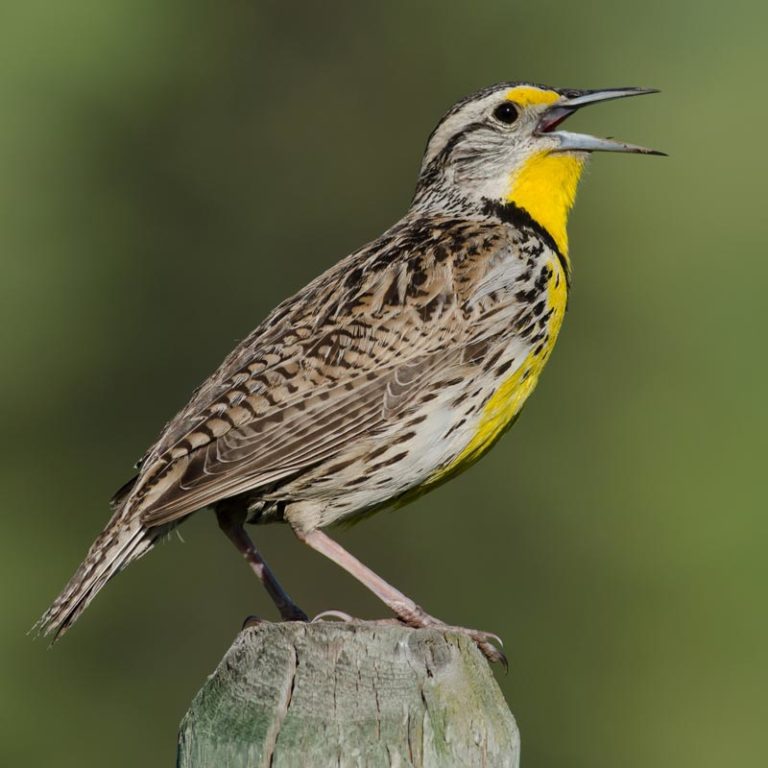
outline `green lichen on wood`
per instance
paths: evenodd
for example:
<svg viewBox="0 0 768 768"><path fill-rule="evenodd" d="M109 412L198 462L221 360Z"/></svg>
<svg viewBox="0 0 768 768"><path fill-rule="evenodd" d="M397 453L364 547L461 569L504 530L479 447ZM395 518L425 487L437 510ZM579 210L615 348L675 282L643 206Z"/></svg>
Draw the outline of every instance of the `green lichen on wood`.
<svg viewBox="0 0 768 768"><path fill-rule="evenodd" d="M431 629L415 630L398 625L369 622L322 622L314 623L262 623L244 630L196 697L182 723L179 736L178 765L182 768L257 768L297 768L333 766L363 768L383 767L446 768L473 766L516 768L519 758L519 737L516 724L485 660L472 642L463 636Z"/></svg>

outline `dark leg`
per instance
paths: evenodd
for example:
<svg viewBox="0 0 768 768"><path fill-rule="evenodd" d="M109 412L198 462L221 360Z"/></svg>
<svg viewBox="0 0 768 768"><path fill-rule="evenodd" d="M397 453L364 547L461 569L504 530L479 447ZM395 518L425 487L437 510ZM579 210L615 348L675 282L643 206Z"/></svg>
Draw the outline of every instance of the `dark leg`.
<svg viewBox="0 0 768 768"><path fill-rule="evenodd" d="M425 627L434 626L453 630L472 638L486 657L491 661L500 661L506 666L506 657L488 640L498 638L492 634L466 628L449 626L428 614L411 599L389 584L325 534L318 530L307 532L296 530L296 535L309 546L327 557L352 575L388 606L403 623L416 627Z"/></svg>
<svg viewBox="0 0 768 768"><path fill-rule="evenodd" d="M284 620L307 621L308 617L292 600L280 584L265 561L255 547L244 527L245 513L230 507L218 506L216 510L217 519L220 528L232 542L261 581L275 604Z"/></svg>

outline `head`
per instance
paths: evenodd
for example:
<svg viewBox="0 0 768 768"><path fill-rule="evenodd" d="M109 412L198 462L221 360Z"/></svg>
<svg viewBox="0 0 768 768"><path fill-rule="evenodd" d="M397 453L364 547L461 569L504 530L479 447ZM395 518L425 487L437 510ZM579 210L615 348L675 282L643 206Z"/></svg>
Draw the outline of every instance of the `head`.
<svg viewBox="0 0 768 768"><path fill-rule="evenodd" d="M481 207L489 203L512 204L523 209L549 231L563 251L567 250L565 224L585 160L594 151L653 154L663 154L646 148L586 135L555 130L568 116L582 107L602 101L655 92L649 89L627 88L592 90L557 89L522 83L503 83L481 91L457 103L441 120L429 138L422 165L415 201L419 207L466 205Z"/></svg>

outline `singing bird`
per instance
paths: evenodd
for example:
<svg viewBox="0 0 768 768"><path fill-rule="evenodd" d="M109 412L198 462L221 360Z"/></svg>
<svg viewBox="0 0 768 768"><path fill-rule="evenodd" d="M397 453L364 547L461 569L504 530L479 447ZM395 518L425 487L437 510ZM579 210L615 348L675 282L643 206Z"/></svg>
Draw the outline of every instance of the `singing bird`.
<svg viewBox="0 0 768 768"><path fill-rule="evenodd" d="M223 362L170 422L138 465L138 473L112 499L113 516L68 584L37 624L55 640L73 623L105 583L198 509L212 507L220 526L259 577L285 620L308 619L283 589L245 531L245 523L288 522L299 539L348 571L379 597L400 620L411 626L445 626L330 539L322 529L391 505L401 505L461 472L485 453L511 425L531 393L552 350L566 310L571 272L566 225L584 163L592 151L664 154L638 146L555 129L582 106L656 91L638 88L598 90L559 89L526 83L499 83L459 101L442 118L428 139L413 200L407 214L379 237L343 259L275 309ZM487 633L458 627L476 640L489 659L502 658Z"/></svg>

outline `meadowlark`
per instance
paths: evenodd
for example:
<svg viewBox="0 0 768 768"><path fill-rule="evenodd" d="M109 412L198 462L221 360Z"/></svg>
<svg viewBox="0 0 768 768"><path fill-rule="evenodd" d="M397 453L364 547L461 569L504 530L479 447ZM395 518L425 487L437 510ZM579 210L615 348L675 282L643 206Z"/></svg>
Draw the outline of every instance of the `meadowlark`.
<svg viewBox="0 0 768 768"><path fill-rule="evenodd" d="M413 201L405 216L377 239L349 255L279 306L231 353L166 428L138 465L138 473L112 498L113 516L66 587L37 624L55 639L73 623L105 583L196 510L212 506L220 526L259 577L285 620L306 620L306 615L287 595L245 531L245 523L288 522L299 539L348 571L379 597L401 621L413 626L444 625L353 557L321 530L327 526L410 500L462 471L484 454L511 425L534 388L556 340L566 309L571 272L566 225L586 157L593 151L662 154L646 148L554 129L583 105L654 92L650 89L573 90L522 83L501 83L460 100L442 118L428 140ZM502 658L487 632L457 628L473 637L490 659Z"/></svg>

